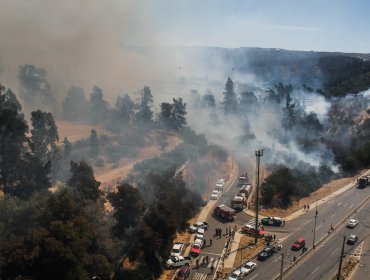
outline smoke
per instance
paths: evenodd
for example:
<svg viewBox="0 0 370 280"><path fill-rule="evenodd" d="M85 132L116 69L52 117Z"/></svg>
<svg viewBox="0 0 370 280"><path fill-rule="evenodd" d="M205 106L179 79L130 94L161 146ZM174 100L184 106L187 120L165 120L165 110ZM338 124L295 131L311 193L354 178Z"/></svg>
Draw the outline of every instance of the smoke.
<svg viewBox="0 0 370 280"><path fill-rule="evenodd" d="M157 69L161 64L147 61L143 55L125 46L134 44L138 42L145 45L157 45L159 39L155 31L160 29L154 17L149 15L156 4L144 1L127 0L123 1L115 0L109 2L96 0L87 1L81 0L54 1L40 0L31 1L15 0L6 0L0 2L0 32L1 36L0 47L0 77L3 83L14 89L18 88L17 74L19 65L31 64L44 69L48 72L48 78L53 90L59 96L59 101L64 98L68 89L72 85L81 86L89 92L94 85L101 87L109 100L113 100L119 92L136 90L142 87L146 80L160 80L172 73L165 68Z"/></svg>

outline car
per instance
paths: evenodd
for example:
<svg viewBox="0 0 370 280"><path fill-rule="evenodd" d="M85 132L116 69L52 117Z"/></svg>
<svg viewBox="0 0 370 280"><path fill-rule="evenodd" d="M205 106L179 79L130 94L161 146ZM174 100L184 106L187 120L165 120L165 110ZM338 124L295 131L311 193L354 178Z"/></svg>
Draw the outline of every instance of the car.
<svg viewBox="0 0 370 280"><path fill-rule="evenodd" d="M347 225L348 228L353 228L357 226L358 222L358 220L353 219L349 219L351 220L348 220Z"/></svg>
<svg viewBox="0 0 370 280"><path fill-rule="evenodd" d="M243 275L244 276L240 269L235 270L229 277L228 280L238 280L243 279Z"/></svg>
<svg viewBox="0 0 370 280"><path fill-rule="evenodd" d="M242 232L247 234L252 235L254 236L256 232L256 230L254 226L249 224L244 224L241 229ZM260 237L264 236L264 230L263 230L259 228L258 231Z"/></svg>
<svg viewBox="0 0 370 280"><path fill-rule="evenodd" d="M194 238L194 240L199 239L204 239L204 236L205 230L201 228L198 228L198 229Z"/></svg>
<svg viewBox="0 0 370 280"><path fill-rule="evenodd" d="M215 188L217 190L223 191L223 188L225 184L224 182L217 182Z"/></svg>
<svg viewBox="0 0 370 280"><path fill-rule="evenodd" d="M198 228L203 228L201 229L207 230L209 225L208 224L207 222L198 222L194 224L189 227L189 231L190 233L194 233L198 231Z"/></svg>
<svg viewBox="0 0 370 280"><path fill-rule="evenodd" d="M182 252L183 246L185 244L177 242L173 245L173 246L170 253L170 256L180 256Z"/></svg>
<svg viewBox="0 0 370 280"><path fill-rule="evenodd" d="M194 244L197 243L201 245L201 248L205 247L204 246L205 241L204 238L201 238L199 237L194 240Z"/></svg>
<svg viewBox="0 0 370 280"><path fill-rule="evenodd" d="M252 272L252 271L256 269L257 265L256 263L248 261L249 262L246 262L241 268L241 272L244 274L242 275L247 275Z"/></svg>
<svg viewBox="0 0 370 280"><path fill-rule="evenodd" d="M220 192L221 191L214 189L216 190L213 190L210 196L210 199L213 200L217 200L219 198Z"/></svg>
<svg viewBox="0 0 370 280"><path fill-rule="evenodd" d="M347 242L348 245L353 245L357 242L358 238L359 237L353 234L352 234L348 237Z"/></svg>
<svg viewBox="0 0 370 280"><path fill-rule="evenodd" d="M264 248L264 250L258 254L258 260L263 261L270 257L271 256L276 252L277 252L277 249L272 246L267 246L269 247Z"/></svg>
<svg viewBox="0 0 370 280"><path fill-rule="evenodd" d="M184 280L189 276L190 272L190 268L189 264L185 264L181 269L177 271L175 278L175 280Z"/></svg>
<svg viewBox="0 0 370 280"><path fill-rule="evenodd" d="M200 256L199 255L201 251L201 247L202 248L201 244L197 243L194 243L192 246L191 250L190 251L190 255L194 257Z"/></svg>
<svg viewBox="0 0 370 280"><path fill-rule="evenodd" d="M166 262L166 265L168 268L179 267L183 266L187 264L191 265L190 264L192 261L190 257L178 256L174 257L170 257Z"/></svg>
<svg viewBox="0 0 370 280"><path fill-rule="evenodd" d="M298 251L304 247L305 247L305 240L304 238L300 238L296 240L292 245L291 250L296 251Z"/></svg>
<svg viewBox="0 0 370 280"><path fill-rule="evenodd" d="M283 224L283 220L281 218L277 217L267 217L262 219L261 218L261 223L266 226L281 226Z"/></svg>

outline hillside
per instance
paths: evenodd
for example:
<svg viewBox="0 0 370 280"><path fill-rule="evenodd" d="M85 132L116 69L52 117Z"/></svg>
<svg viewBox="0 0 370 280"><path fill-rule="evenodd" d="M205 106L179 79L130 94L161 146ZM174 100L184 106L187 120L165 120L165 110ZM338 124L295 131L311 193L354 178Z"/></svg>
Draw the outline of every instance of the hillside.
<svg viewBox="0 0 370 280"><path fill-rule="evenodd" d="M171 151L183 141L177 136L173 134L166 134L158 132L152 134L146 138L147 142L147 146L138 149L136 157L125 158L121 159L118 163L109 165L109 163L101 167L97 166L94 166L94 170L97 181L101 182L101 187L118 184L117 182L126 177L131 170L135 163L161 155L162 153ZM66 121L62 120L57 120L58 131L61 139L66 137L73 143L79 140L87 139L90 135L91 129L95 129L100 134L112 135L102 127ZM155 140L159 138L159 134L162 138L164 137L163 141L167 143L166 147L162 149L159 143Z"/></svg>

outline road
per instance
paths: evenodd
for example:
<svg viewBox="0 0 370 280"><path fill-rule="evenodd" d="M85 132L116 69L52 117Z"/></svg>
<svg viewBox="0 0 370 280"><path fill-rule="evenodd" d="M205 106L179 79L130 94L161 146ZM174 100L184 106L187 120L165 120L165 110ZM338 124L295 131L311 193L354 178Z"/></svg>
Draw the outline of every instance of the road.
<svg viewBox="0 0 370 280"><path fill-rule="evenodd" d="M201 252L199 259L199 264L201 264L207 255L209 259L209 265L201 265L196 269L196 258L193 258L191 273L188 279L197 280L213 279L215 271L211 274L211 268L212 264L216 269L220 259L220 258L225 247L226 239L225 235L220 238L215 236L215 228L221 227L223 235L226 231L226 227L235 225L235 223L240 226L252 219L242 212L238 213L234 223L225 222L213 216L212 211L207 216L206 220L209 224L209 229L205 233L206 247ZM219 198L215 204L221 204L230 205L231 200L239 190L237 182L233 182L230 186ZM252 170L252 163L244 158L242 159L238 159L239 174L244 173L248 170ZM209 246L210 242L210 238L212 238L212 246ZM248 171L248 175L252 173L252 171Z"/></svg>
<svg viewBox="0 0 370 280"><path fill-rule="evenodd" d="M285 254L284 269L292 268L283 279L327 279L328 275L334 273L337 266L342 237L345 232L341 232L342 229L347 230L342 226L337 227L344 220L349 216L356 217L356 215L351 215L359 205L366 201L367 197L370 196L370 188L362 189L352 188L329 200L324 201L317 208L313 207L308 211L303 211L299 217L286 223L286 226L277 228L271 227L265 227L266 232L279 236ZM214 279L214 275L209 268L213 265L216 269L225 246L226 238L222 236L219 240L214 237L216 227L221 227L224 234L226 226L234 226L234 223L224 223L217 219L210 213L207 218L210 228L205 235L208 247L204 248L199 257L200 261L207 256L211 259L209 264L195 269L195 258L192 267L192 271L189 279L194 280ZM276 254L263 262L258 262L258 269L243 279L267 280L276 279L279 275L281 263L281 254ZM301 251L297 252L290 251L290 248L293 242L300 237L306 238L306 246L310 250L305 255L301 257ZM239 189L236 185L232 185L229 190L220 197L217 204L224 203L228 206L231 199ZM243 212L238 214L235 223L239 226L250 221L251 217L247 216ZM360 224L354 231L362 235L369 232L364 223L363 232ZM329 229L332 224L338 228L327 238ZM314 232L315 215L317 209L316 227ZM213 238L212 246L209 246L209 238ZM332 244L329 249L323 249L327 244ZM317 260L311 264L310 259ZM315 231L315 242L312 240ZM320 243L325 237L326 241ZM308 277L302 278L302 274ZM297 260L294 263L294 256Z"/></svg>
<svg viewBox="0 0 370 280"><path fill-rule="evenodd" d="M331 233L327 240L320 244L313 254L311 253L291 271L285 279L295 279L299 275L304 276L304 279L328 279L337 272L339 264L339 258L343 241L343 236L348 236L352 234L359 236L359 241L354 246L346 245L344 251L346 256L350 256L353 252L362 241L367 240L370 233L369 229L370 225L370 204L368 200L358 211L351 216L351 218L358 219L359 223L354 229L346 228L346 221L338 227L333 233ZM370 194L370 188L362 190L354 189L352 191L358 196L364 198L364 194ZM352 213L347 208L347 214ZM357 279L367 279L366 278L354 278ZM337 210L341 208L343 207L338 207Z"/></svg>

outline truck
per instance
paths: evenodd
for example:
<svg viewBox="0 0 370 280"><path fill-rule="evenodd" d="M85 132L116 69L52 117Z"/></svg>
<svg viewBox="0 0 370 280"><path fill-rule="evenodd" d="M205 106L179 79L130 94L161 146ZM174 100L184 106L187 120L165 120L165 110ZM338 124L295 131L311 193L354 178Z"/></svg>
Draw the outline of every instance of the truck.
<svg viewBox="0 0 370 280"><path fill-rule="evenodd" d="M215 215L223 219L229 221L233 221L235 218L236 212L237 211L223 204L220 205L217 205L214 210L214 215Z"/></svg>
<svg viewBox="0 0 370 280"><path fill-rule="evenodd" d="M238 184L240 186L247 184L249 181L248 174L246 173L240 176L239 175Z"/></svg>
<svg viewBox="0 0 370 280"><path fill-rule="evenodd" d="M242 194L237 194L231 201L231 208L235 209L236 210L243 210L246 206L247 198L246 200L246 196L243 192Z"/></svg>
<svg viewBox="0 0 370 280"><path fill-rule="evenodd" d="M252 188L251 184L245 184L244 186L243 184L239 191L240 194L245 194L246 197L250 197L249 196L252 190Z"/></svg>
<svg viewBox="0 0 370 280"><path fill-rule="evenodd" d="M366 187L369 183L369 176L363 176L357 180L358 184L358 188L362 189L365 188L366 188Z"/></svg>

